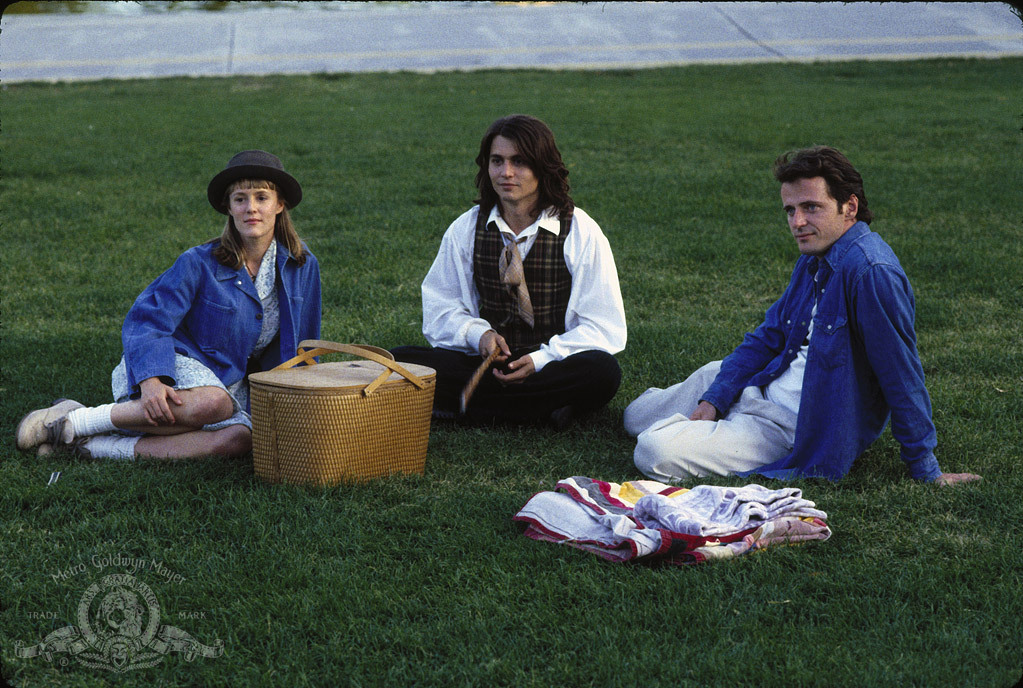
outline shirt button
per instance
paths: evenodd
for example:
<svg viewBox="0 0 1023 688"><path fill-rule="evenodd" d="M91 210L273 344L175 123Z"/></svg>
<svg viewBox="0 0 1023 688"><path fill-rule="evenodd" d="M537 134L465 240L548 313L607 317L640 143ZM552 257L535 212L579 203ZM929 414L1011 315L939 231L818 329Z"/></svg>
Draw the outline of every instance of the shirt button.
<svg viewBox="0 0 1023 688"><path fill-rule="evenodd" d="M833 326L829 325L827 327L828 330L832 329L832 327Z"/></svg>
<svg viewBox="0 0 1023 688"><path fill-rule="evenodd" d="M789 353L791 354L792 352L793 354L793 350L791 349L789 349L788 352Z"/></svg>
<svg viewBox="0 0 1023 688"><path fill-rule="evenodd" d="M258 320L262 320L263 318L263 314L261 313L257 313L256 315L256 319Z"/></svg>
<svg viewBox="0 0 1023 688"><path fill-rule="evenodd" d="M241 286L242 284L241 280L239 280L235 282L237 286Z"/></svg>
<svg viewBox="0 0 1023 688"><path fill-rule="evenodd" d="M786 320L786 324L791 324L791 320L789 319L790 320Z"/></svg>

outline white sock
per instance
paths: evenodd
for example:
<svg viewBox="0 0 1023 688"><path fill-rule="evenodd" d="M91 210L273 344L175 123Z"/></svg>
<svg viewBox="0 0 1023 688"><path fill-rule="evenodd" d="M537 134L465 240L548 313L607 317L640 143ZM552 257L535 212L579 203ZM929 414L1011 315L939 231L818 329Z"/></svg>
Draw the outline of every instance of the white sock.
<svg viewBox="0 0 1023 688"><path fill-rule="evenodd" d="M66 428L64 433L65 441L69 441L74 438L112 432L117 429L111 420L111 410L115 404L111 403L95 407L85 407L71 411L67 417L73 432L73 436L69 438Z"/></svg>
<svg viewBox="0 0 1023 688"><path fill-rule="evenodd" d="M133 461L135 457L135 446L141 437L129 436L114 434L101 434L90 437L83 442L84 448L93 458L101 458Z"/></svg>

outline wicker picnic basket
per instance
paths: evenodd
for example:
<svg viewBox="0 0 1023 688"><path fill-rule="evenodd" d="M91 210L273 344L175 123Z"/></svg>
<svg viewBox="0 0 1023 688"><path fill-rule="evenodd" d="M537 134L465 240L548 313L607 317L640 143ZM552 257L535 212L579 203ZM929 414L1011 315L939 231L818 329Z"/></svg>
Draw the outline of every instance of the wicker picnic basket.
<svg viewBox="0 0 1023 688"><path fill-rule="evenodd" d="M254 474L270 482L330 485L340 482L357 482L397 472L422 473L425 465L436 376L434 369L414 364L397 364L387 350L365 345L349 345L317 340L304 340L299 344L298 355L271 370L249 375L253 436ZM332 353L347 353L367 360L317 363L312 358Z"/></svg>

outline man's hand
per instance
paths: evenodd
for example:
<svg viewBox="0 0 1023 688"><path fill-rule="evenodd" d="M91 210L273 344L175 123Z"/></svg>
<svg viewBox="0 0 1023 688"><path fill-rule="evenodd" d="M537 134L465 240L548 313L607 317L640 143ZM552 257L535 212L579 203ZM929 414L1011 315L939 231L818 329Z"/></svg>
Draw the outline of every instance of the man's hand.
<svg viewBox="0 0 1023 688"><path fill-rule="evenodd" d="M157 426L162 425L171 425L175 424L175 418L171 410L170 403L181 406L184 402L173 388L165 384L157 377L152 377L144 380L140 383L142 405L146 420L151 425Z"/></svg>
<svg viewBox="0 0 1023 688"><path fill-rule="evenodd" d="M509 372L506 373L497 368L493 370L495 378L503 384L509 384L520 383L535 372L535 367L531 356L527 354L509 363L506 367Z"/></svg>
<svg viewBox="0 0 1023 688"><path fill-rule="evenodd" d="M718 420L718 413L716 407L705 401L701 401L693 413L689 417L690 420L705 420L714 421Z"/></svg>
<svg viewBox="0 0 1023 688"><path fill-rule="evenodd" d="M495 362L502 363L512 354L505 339L494 330L487 330L481 337L478 344L479 355L485 360L496 347L501 352L495 360Z"/></svg>
<svg viewBox="0 0 1023 688"><path fill-rule="evenodd" d="M975 474L965 473L959 473L955 474L951 473L942 473L934 482L939 485L944 486L952 486L960 483L983 480L981 476Z"/></svg>

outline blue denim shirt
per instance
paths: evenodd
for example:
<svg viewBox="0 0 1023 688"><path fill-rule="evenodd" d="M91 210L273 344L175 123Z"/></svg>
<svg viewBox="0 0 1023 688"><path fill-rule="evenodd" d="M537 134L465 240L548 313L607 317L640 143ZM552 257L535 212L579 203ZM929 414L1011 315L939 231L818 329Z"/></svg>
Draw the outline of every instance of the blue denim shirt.
<svg viewBox="0 0 1023 688"><path fill-rule="evenodd" d="M235 269L219 263L212 253L217 244L213 242L190 248L141 293L126 316L121 332L129 386L135 395L140 381L157 376L173 381L175 352L200 360L228 387L246 375L251 354L261 331L262 305L253 282L244 267ZM307 251L305 263L300 266L284 245L278 242L277 283L281 321L278 335L267 347L257 365L264 371L295 355L298 344L302 339L319 339L321 316L320 274L317 259Z"/></svg>
<svg viewBox="0 0 1023 688"><path fill-rule="evenodd" d="M703 398L724 414L746 386L765 386L778 377L791 363L807 335L815 298L818 303L807 359L792 451L784 458L750 472L774 478L813 476L836 480L847 474L856 458L881 434L890 416L893 435L901 446L901 456L913 478L930 482L941 474L934 452L937 437L931 417L931 406L916 346L914 296L907 277L892 249L863 222L857 222L820 258L804 255L798 259L786 292L767 310L764 322L723 361L720 372Z"/></svg>

